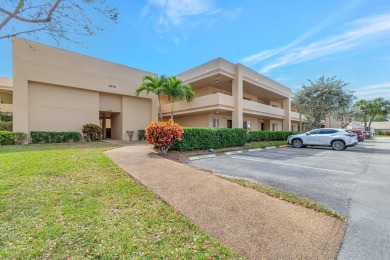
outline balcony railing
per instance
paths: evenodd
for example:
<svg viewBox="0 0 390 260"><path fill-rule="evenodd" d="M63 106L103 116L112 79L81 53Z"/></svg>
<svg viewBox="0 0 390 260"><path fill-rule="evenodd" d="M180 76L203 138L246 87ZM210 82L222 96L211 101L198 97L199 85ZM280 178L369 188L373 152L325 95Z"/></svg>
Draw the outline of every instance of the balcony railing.
<svg viewBox="0 0 390 260"><path fill-rule="evenodd" d="M197 97L191 102L182 101L178 102L175 102L174 107L175 114L180 114L188 112L204 111L214 109L221 109L233 111L234 109L234 104L233 97L225 94L219 93ZM162 105L162 114L170 113L171 109L171 104L170 103Z"/></svg>
<svg viewBox="0 0 390 260"><path fill-rule="evenodd" d="M11 104L0 104L0 111L3 112L11 112L12 114L13 110L13 105Z"/></svg>
<svg viewBox="0 0 390 260"><path fill-rule="evenodd" d="M243 105L244 113L254 114L258 115L271 116L281 118L285 117L285 111L282 109L278 108L252 101L247 100L243 100Z"/></svg>

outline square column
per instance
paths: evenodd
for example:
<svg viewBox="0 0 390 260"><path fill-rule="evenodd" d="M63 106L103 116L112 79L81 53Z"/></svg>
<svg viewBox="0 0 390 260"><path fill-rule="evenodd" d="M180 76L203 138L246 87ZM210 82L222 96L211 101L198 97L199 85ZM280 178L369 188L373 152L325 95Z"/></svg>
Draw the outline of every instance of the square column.
<svg viewBox="0 0 390 260"><path fill-rule="evenodd" d="M232 124L233 128L243 128L243 78L242 69L240 64L236 64L235 67L235 78L232 82L232 94L235 106L234 105L234 110L232 113Z"/></svg>
<svg viewBox="0 0 390 260"><path fill-rule="evenodd" d="M283 102L283 108L285 112L285 118L283 120L283 131L291 131L291 120L290 116L291 112L291 100L289 96L288 98L284 99Z"/></svg>

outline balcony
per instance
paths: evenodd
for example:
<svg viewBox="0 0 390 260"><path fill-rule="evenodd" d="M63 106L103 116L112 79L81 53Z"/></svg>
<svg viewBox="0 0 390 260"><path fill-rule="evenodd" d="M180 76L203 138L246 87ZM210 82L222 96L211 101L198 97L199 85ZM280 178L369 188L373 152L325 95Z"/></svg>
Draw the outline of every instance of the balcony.
<svg viewBox="0 0 390 260"><path fill-rule="evenodd" d="M178 102L175 102L174 107L175 114L182 114L198 112L213 110L218 109L223 110L234 111L234 102L233 97L225 94L219 93L214 94L197 97L191 102L182 101ZM171 111L171 104L162 104L162 112L164 116L169 115Z"/></svg>
<svg viewBox="0 0 390 260"><path fill-rule="evenodd" d="M267 116L279 118L284 118L285 116L285 111L282 109L278 108L252 101L247 100L243 100L243 107L244 113L252 114L257 115Z"/></svg>
<svg viewBox="0 0 390 260"><path fill-rule="evenodd" d="M12 113L13 111L13 104L0 104L0 111L4 113Z"/></svg>

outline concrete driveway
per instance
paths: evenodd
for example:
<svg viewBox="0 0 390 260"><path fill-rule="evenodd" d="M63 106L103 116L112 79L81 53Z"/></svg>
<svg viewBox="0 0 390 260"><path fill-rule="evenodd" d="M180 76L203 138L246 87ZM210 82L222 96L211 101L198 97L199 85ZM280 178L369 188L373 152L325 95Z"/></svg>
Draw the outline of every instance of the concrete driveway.
<svg viewBox="0 0 390 260"><path fill-rule="evenodd" d="M238 154L218 156L213 158L191 161L191 165L229 176L244 178L310 198L334 210L349 219L349 224L338 259L390 259L390 139L377 139L363 142L358 145L339 152L326 148L308 148L296 149L289 147L257 151Z"/></svg>

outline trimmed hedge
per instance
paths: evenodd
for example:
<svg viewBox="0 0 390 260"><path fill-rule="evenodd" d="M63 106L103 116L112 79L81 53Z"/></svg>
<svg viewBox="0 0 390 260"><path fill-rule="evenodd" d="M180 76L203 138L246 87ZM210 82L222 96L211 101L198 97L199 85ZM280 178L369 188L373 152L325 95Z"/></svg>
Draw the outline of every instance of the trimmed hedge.
<svg viewBox="0 0 390 260"><path fill-rule="evenodd" d="M138 130L138 139L139 141L143 140L147 140L146 139L145 135L146 131L145 129L140 129L142 130Z"/></svg>
<svg viewBox="0 0 390 260"><path fill-rule="evenodd" d="M255 141L270 141L287 140L288 136L291 135L295 134L298 132L288 131L252 131L248 133L248 142Z"/></svg>
<svg viewBox="0 0 390 260"><path fill-rule="evenodd" d="M199 150L215 149L229 147L238 146L242 146L246 144L247 138L247 130L243 129L221 128L184 128L184 132L182 136L182 140L174 144L172 150L184 151Z"/></svg>
<svg viewBox="0 0 390 260"><path fill-rule="evenodd" d="M13 116L9 114L5 113L2 113L0 110L0 121L7 122L12 122L13 118Z"/></svg>
<svg viewBox="0 0 390 260"><path fill-rule="evenodd" d="M0 131L12 131L13 127L13 125L12 121L0 121Z"/></svg>
<svg viewBox="0 0 390 260"><path fill-rule="evenodd" d="M81 140L81 136L79 132L63 132L43 131L31 131L32 143L62 143L71 142L69 141L77 142Z"/></svg>
<svg viewBox="0 0 390 260"><path fill-rule="evenodd" d="M23 144L27 139L27 134L19 132L1 131L0 132L0 145L8 145Z"/></svg>

